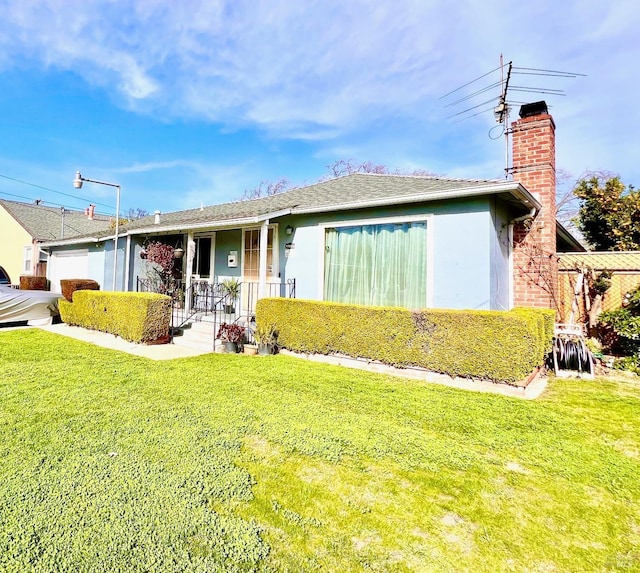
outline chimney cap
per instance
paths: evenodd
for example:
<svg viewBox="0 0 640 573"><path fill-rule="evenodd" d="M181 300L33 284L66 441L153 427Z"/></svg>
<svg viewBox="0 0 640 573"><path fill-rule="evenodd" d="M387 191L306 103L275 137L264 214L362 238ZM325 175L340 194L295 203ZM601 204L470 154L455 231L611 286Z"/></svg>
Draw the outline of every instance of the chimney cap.
<svg viewBox="0 0 640 573"><path fill-rule="evenodd" d="M548 109L547 105L545 101L539 101L533 103L525 104L521 106L519 113L520 118L522 118L540 115L548 114Z"/></svg>

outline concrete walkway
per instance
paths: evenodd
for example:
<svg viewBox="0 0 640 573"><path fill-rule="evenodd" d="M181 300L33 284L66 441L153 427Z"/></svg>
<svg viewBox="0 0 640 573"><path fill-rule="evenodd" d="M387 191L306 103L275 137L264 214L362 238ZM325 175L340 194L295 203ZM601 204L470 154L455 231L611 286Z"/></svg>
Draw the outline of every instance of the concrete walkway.
<svg viewBox="0 0 640 573"><path fill-rule="evenodd" d="M133 343L114 335L61 323L37 327L43 330L97 345L154 360L167 360L197 356L206 352L173 344L149 345Z"/></svg>
<svg viewBox="0 0 640 573"><path fill-rule="evenodd" d="M492 393L526 399L534 399L540 396L546 387L547 381L545 377L539 376L526 387L518 387L493 382L452 377L427 371L419 368L397 368L373 361L359 360L344 356L306 355L281 350L282 354L304 359L401 377L425 381L471 391ZM73 326L62 323L37 327L43 330L95 344L104 347L155 360L167 360L197 356L208 352L173 344L149 345L132 343L114 335Z"/></svg>
<svg viewBox="0 0 640 573"><path fill-rule="evenodd" d="M530 400L538 398L544 391L547 385L547 378L539 375L525 387L514 386L504 383L498 383L489 381L456 377L437 373L416 367L398 368L372 360L358 359L340 355L301 354L283 350L279 351L283 354L308 360L384 374L438 384L465 390L487 393L491 393Z"/></svg>

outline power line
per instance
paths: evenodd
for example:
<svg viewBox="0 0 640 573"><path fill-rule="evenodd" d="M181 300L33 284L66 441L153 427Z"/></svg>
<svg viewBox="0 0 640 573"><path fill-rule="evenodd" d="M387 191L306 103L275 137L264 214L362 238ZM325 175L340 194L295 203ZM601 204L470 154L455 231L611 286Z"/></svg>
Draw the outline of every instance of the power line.
<svg viewBox="0 0 640 573"><path fill-rule="evenodd" d="M69 208L61 204L55 203L50 202L39 199L34 199L34 198L1 191L0 190L0 195L12 197L22 199L35 206L41 206L51 208L59 208L63 209L67 212L81 213L83 209L77 209ZM96 211L95 214L107 217L112 216L108 213Z"/></svg>
<svg viewBox="0 0 640 573"><path fill-rule="evenodd" d="M0 192L0 195L6 195L12 197L21 198L19 199L24 199L30 202L34 201L32 198L10 193L4 192Z"/></svg>
<svg viewBox="0 0 640 573"><path fill-rule="evenodd" d="M0 177L23 184L48 191L71 198L85 202L89 200L84 197L80 197L62 192L57 190L53 189L29 182L12 177L6 175L0 174ZM105 207L111 209L112 206L94 201L90 201L91 203Z"/></svg>

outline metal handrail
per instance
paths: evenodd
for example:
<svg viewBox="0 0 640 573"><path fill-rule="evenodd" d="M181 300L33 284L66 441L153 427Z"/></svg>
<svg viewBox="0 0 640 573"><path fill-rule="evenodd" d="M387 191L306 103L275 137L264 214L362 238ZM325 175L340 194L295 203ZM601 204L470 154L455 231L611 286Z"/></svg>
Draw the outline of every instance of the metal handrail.
<svg viewBox="0 0 640 573"><path fill-rule="evenodd" d="M213 348L216 349L216 336L219 327L223 322L232 323L239 323L244 319L247 324L255 323L255 307L260 286L258 282L248 281L241 283L241 296L234 298L226 294L221 283L211 283L203 280L193 281L188 288L183 288L183 281L179 279L171 279L165 282L158 279L141 278L137 276L137 292L155 292L171 296L172 300L170 331L172 341L174 333L195 316L213 316L214 335ZM280 283L267 283L265 297L296 298L296 279L288 279ZM250 343L253 337L250 329L247 329L247 338ZM243 303L247 304L245 308L241 308Z"/></svg>

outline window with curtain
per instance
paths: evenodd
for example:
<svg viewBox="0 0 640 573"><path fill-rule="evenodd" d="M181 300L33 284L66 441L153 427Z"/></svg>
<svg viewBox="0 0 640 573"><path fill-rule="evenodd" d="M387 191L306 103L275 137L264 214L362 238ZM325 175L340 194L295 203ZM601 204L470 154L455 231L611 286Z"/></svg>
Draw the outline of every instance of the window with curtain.
<svg viewBox="0 0 640 573"><path fill-rule="evenodd" d="M326 230L325 245L325 269L324 286L325 300L339 302L377 306L391 306L411 308L425 308L427 299L427 222L407 222L330 228Z"/></svg>

